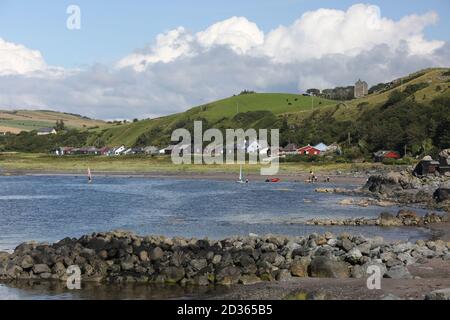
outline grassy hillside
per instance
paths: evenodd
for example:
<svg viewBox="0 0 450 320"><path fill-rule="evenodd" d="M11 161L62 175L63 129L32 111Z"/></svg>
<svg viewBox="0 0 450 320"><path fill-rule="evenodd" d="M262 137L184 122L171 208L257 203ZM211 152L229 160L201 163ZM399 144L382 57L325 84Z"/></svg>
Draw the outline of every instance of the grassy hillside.
<svg viewBox="0 0 450 320"><path fill-rule="evenodd" d="M288 117L290 126L294 128L288 135L288 140L303 143L316 143L320 141L327 143L339 142L358 158L380 149L391 149L396 150L403 154L406 147L407 153L416 156L427 154L436 155L439 149L450 147L450 68L423 70L392 82L384 89L366 97L321 108L312 113L306 114L293 113Z"/></svg>
<svg viewBox="0 0 450 320"><path fill-rule="evenodd" d="M151 120L143 120L136 123L115 126L104 130L100 133L100 137L106 144L111 146L123 144L128 145L135 145L143 135L154 135L156 139L150 139L149 143L160 144L169 143L171 133L173 129L183 127L189 127L194 120L201 120L217 127L234 127L237 122L232 120L236 115L250 113L255 117L256 122L263 120L256 112L263 111L269 112L263 116L269 117L270 113L275 116L279 116L286 113L299 112L309 112L313 109L322 108L326 106L335 105L335 101L319 98L312 98L294 94L272 93L255 93L236 96L214 102L193 108L183 113L168 116ZM100 138L97 136L92 136L90 142ZM255 123L246 123L247 126Z"/></svg>
<svg viewBox="0 0 450 320"><path fill-rule="evenodd" d="M57 120L63 120L66 126L70 128L75 128L79 129L105 126L107 124L103 121L90 119L77 115L51 111L40 110L34 111L26 110L4 111L0 110L0 132L5 132L18 133L24 131L30 131L39 129L45 127L53 127Z"/></svg>

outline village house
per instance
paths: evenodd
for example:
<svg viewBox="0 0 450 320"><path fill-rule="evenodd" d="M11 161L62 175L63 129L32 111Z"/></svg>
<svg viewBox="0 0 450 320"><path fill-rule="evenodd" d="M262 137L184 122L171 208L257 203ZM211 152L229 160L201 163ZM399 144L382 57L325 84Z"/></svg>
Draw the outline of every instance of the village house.
<svg viewBox="0 0 450 320"><path fill-rule="evenodd" d="M159 153L159 148L155 146L148 146L143 149L143 150L145 154L150 155L155 155Z"/></svg>
<svg viewBox="0 0 450 320"><path fill-rule="evenodd" d="M42 128L37 130L37 135L39 136L52 135L56 135L57 133L56 129L52 128Z"/></svg>
<svg viewBox="0 0 450 320"><path fill-rule="evenodd" d="M281 150L282 155L297 154L297 150L300 148L295 144L293 143L289 143L288 145Z"/></svg>
<svg viewBox="0 0 450 320"><path fill-rule="evenodd" d="M381 150L374 153L374 161L377 162L383 162L384 159L393 159L397 160L401 158L400 154L398 152L394 151Z"/></svg>
<svg viewBox="0 0 450 320"><path fill-rule="evenodd" d="M309 145L298 149L297 152L297 154L301 155L318 156L320 155L321 151L312 146Z"/></svg>
<svg viewBox="0 0 450 320"><path fill-rule="evenodd" d="M117 156L123 154L123 151L124 153L127 149L126 147L122 145L123 146L121 146L117 148L113 149L113 154Z"/></svg>
<svg viewBox="0 0 450 320"><path fill-rule="evenodd" d="M355 83L354 90L354 97L357 98L361 98L367 95L368 95L368 86L367 82L363 81L360 80L360 79Z"/></svg>
<svg viewBox="0 0 450 320"><path fill-rule="evenodd" d="M327 151L328 150L328 146L327 145L323 143L320 143L315 146L313 147L315 148L321 152L322 153Z"/></svg>

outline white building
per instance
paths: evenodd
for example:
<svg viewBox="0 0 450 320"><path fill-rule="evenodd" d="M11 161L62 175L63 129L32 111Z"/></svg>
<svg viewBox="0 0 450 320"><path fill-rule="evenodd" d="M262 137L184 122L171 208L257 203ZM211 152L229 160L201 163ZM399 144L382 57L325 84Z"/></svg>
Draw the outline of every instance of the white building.
<svg viewBox="0 0 450 320"><path fill-rule="evenodd" d="M56 135L57 133L57 131L53 128L42 128L37 130L37 135L39 136L52 135Z"/></svg>

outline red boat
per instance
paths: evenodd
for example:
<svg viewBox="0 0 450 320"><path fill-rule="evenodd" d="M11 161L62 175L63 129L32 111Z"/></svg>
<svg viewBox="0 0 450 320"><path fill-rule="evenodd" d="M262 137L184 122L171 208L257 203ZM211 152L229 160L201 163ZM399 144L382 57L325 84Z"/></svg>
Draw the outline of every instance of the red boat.
<svg viewBox="0 0 450 320"><path fill-rule="evenodd" d="M281 179L277 178L273 178L271 179L267 179L266 182L275 183L277 183L281 181Z"/></svg>

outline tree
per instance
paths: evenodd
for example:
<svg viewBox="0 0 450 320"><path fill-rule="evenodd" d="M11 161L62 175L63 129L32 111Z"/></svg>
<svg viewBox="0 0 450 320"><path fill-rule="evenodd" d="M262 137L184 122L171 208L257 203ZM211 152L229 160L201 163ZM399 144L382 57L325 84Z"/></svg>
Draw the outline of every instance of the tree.
<svg viewBox="0 0 450 320"><path fill-rule="evenodd" d="M65 129L65 124L63 120L57 120L56 123L55 127L54 127L56 131L64 131Z"/></svg>
<svg viewBox="0 0 450 320"><path fill-rule="evenodd" d="M309 89L305 92L311 95L317 96L320 95L320 90L315 88L311 88Z"/></svg>

